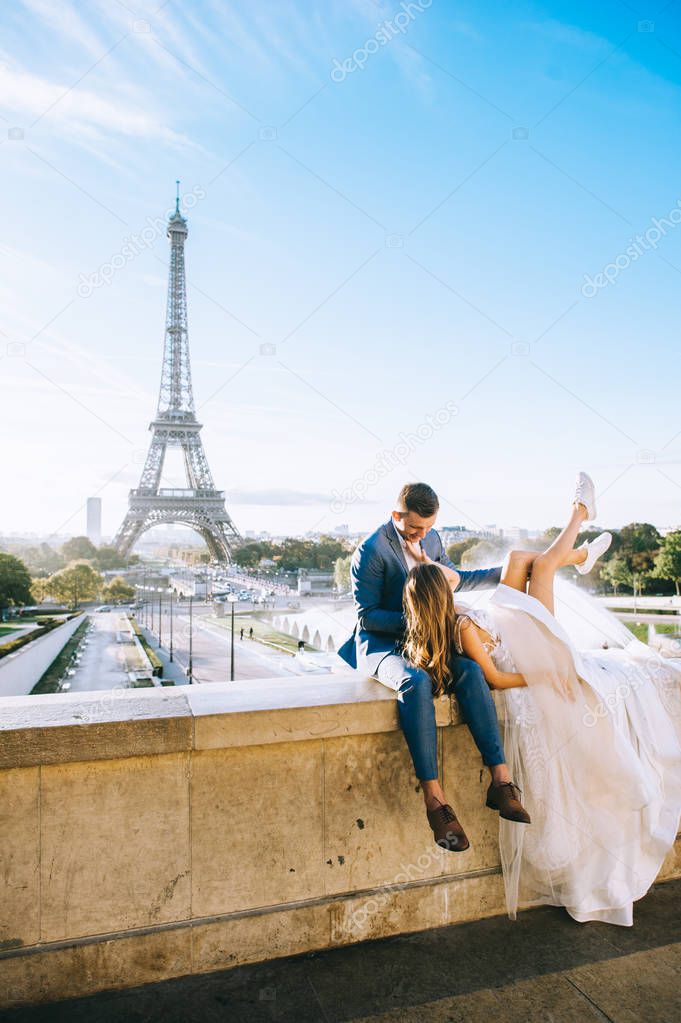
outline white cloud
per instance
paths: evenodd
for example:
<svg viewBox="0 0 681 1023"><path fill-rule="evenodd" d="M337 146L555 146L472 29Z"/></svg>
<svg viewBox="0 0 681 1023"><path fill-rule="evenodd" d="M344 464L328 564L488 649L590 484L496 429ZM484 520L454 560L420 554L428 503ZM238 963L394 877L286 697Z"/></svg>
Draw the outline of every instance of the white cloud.
<svg viewBox="0 0 681 1023"><path fill-rule="evenodd" d="M82 86L72 88L67 84L47 80L29 72L0 65L0 102L5 110L17 115L39 117L49 111L50 119L56 119L64 129L73 134L95 137L103 133L112 133L124 136L157 140L179 146L189 145L188 140L165 125L157 112L147 108L141 96L139 103L134 106L122 103L113 93L105 97Z"/></svg>
<svg viewBox="0 0 681 1023"><path fill-rule="evenodd" d="M20 0L29 14L34 15L42 24L58 33L64 38L76 43L94 57L99 58L105 50L105 46L99 38L83 20L68 0L60 0L56 3L52 0Z"/></svg>

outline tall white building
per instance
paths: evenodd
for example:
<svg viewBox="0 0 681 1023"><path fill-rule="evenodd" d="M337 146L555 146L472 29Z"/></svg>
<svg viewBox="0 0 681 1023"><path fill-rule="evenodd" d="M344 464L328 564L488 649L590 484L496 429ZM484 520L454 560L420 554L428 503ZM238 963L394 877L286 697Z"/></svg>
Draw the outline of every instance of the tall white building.
<svg viewBox="0 0 681 1023"><path fill-rule="evenodd" d="M101 545L101 498L95 497L87 498L87 516L86 535L95 546Z"/></svg>

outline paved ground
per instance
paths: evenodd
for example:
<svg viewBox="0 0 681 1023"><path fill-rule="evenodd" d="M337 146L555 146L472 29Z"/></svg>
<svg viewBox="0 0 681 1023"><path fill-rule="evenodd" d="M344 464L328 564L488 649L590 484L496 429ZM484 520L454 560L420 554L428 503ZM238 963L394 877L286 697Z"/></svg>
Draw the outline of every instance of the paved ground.
<svg viewBox="0 0 681 1023"><path fill-rule="evenodd" d="M128 684L128 671L142 666L134 645L118 642L119 633L128 635L129 629L125 612L113 611L109 613L96 613L91 615L93 627L88 634L88 643L75 676L69 679L70 685L69 692L111 689L115 687Z"/></svg>
<svg viewBox="0 0 681 1023"><path fill-rule="evenodd" d="M151 633L151 631L141 626L142 632L145 638L163 665L163 678L171 680L177 685L183 685L187 684L187 679L186 674L178 659L174 655L172 663L169 658L169 651L167 647L158 648L158 636Z"/></svg>
<svg viewBox="0 0 681 1023"><path fill-rule="evenodd" d="M230 630L209 620L213 609L200 605L193 612L193 667L195 679L203 683L228 681L230 676ZM237 627L235 642L235 680L272 677L284 677L306 674L291 655L279 652L249 639L240 640ZM183 605L175 610L173 632L174 661L185 673L188 665L189 647L189 619L187 607ZM163 652L167 653L169 645L169 617L164 613L162 627ZM158 640L158 621L156 616L154 635L150 639L155 650Z"/></svg>
<svg viewBox="0 0 681 1023"><path fill-rule="evenodd" d="M610 1023L675 1023L681 1020L681 880L657 886L636 905L633 929L597 924L578 925L561 910L548 908L522 913L515 923L503 917L250 966L39 1007L0 1012L2 1023L216 1023L221 1020L230 1023L340 1023L351 1020L366 1023Z"/></svg>

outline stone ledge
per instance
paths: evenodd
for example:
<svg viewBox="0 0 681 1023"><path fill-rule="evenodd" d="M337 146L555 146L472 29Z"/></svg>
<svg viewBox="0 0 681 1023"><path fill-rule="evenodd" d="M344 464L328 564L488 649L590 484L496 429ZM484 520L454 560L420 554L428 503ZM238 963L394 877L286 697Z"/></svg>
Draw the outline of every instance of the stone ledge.
<svg viewBox="0 0 681 1023"><path fill-rule="evenodd" d="M15 760L0 777L0 1008L76 996L412 931L503 913L503 887L498 854L498 816L485 809L486 774L468 729L456 724L448 696L436 702L438 730L438 755L445 790L451 783L472 844L461 860L436 846L424 815L420 788L399 726L395 693L349 672L345 675L167 689L56 695L4 700L1 727ZM679 876L681 850L671 850L659 876ZM37 763L17 767L20 758ZM153 740L157 753L143 747Z"/></svg>
<svg viewBox="0 0 681 1023"><path fill-rule="evenodd" d="M399 721L396 694L376 681L352 672L311 679L260 679L247 682L205 684L172 689L122 689L0 698L0 768L118 758L204 749L251 746L272 743L399 730ZM461 722L455 700L446 695L435 700L437 725L444 726Z"/></svg>
<svg viewBox="0 0 681 1023"><path fill-rule="evenodd" d="M175 752L191 749L193 724L190 710L183 694L165 690L121 689L70 693L9 697L0 700L0 768L25 767L42 764L97 760Z"/></svg>

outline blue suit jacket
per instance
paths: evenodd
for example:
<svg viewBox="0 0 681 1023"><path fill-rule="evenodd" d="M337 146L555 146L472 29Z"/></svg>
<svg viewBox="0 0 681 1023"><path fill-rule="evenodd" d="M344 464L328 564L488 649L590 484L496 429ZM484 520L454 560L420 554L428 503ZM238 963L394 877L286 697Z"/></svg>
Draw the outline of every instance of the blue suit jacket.
<svg viewBox="0 0 681 1023"><path fill-rule="evenodd" d="M388 654L396 652L396 643L403 637L405 626L402 597L408 571L405 559L391 519L362 542L354 552L351 565L352 592L357 614L357 623L352 634L337 652L350 666L370 675L374 675L381 660ZM439 534L432 528L421 543L430 558L458 571L461 578L456 592L477 588L494 586L500 581L501 567L471 571L457 570L446 554Z"/></svg>

